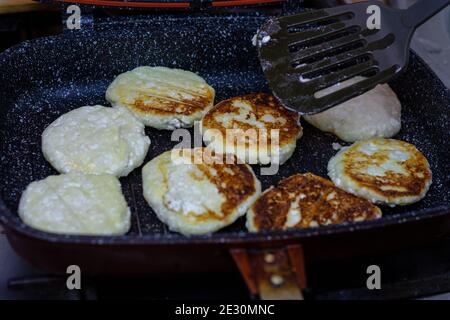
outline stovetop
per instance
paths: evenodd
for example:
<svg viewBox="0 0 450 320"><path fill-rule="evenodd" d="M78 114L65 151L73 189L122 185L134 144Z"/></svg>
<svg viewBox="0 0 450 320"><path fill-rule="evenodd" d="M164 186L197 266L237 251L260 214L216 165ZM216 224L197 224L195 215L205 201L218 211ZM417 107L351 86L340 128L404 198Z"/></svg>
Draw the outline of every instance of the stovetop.
<svg viewBox="0 0 450 320"><path fill-rule="evenodd" d="M189 276L134 278L99 278L83 279L81 290L67 290L65 276L50 275L34 268L16 254L10 246L5 235L0 230L0 299L16 299L89 300L127 299L166 300L220 300L224 299L243 300L252 299L239 274L205 274ZM430 246L405 250L380 257L373 257L326 267L322 269L307 270L312 288L305 291L304 295L307 300L348 299L443 299L450 300L450 238L445 238ZM378 265L381 270L381 290L369 290L364 286L367 278L366 267L373 264Z"/></svg>

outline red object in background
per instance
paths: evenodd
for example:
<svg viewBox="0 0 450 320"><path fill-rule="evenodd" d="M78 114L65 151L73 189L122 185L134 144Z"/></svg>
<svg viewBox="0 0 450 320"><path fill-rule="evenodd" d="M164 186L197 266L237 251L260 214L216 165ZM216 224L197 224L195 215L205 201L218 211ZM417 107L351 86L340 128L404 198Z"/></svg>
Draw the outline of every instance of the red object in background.
<svg viewBox="0 0 450 320"><path fill-rule="evenodd" d="M59 2L73 3L80 4L85 4L103 6L125 7L146 8L190 8L190 2L170 2L166 3L160 2L129 2L109 0L77 0L73 1L69 0L56 0Z"/></svg>
<svg viewBox="0 0 450 320"><path fill-rule="evenodd" d="M131 2L126 1L114 0L56 0L60 2L73 3L94 5L103 6L124 7L145 8L188 8L191 6L191 2ZM210 6L217 7L234 6L263 4L284 2L286 0L224 0L220 1L212 1Z"/></svg>

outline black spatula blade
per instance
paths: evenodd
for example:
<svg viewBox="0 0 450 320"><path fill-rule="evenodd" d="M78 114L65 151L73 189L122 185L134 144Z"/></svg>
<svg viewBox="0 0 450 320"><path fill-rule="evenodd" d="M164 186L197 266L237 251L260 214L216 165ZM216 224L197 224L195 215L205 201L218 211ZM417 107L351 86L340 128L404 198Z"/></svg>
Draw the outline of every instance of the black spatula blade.
<svg viewBox="0 0 450 320"><path fill-rule="evenodd" d="M403 70L408 62L410 41L415 28L450 3L450 0L422 1L407 10L398 10L390 8L377 1L370 1L320 10L311 11L296 15L270 19L262 26L257 35L257 44L261 65L274 94L286 108L305 114L313 114L321 112L367 91L379 84L384 83ZM323 89L334 86L356 76L367 77L362 81L324 96L316 95ZM380 12L380 28L372 28L374 9Z"/></svg>

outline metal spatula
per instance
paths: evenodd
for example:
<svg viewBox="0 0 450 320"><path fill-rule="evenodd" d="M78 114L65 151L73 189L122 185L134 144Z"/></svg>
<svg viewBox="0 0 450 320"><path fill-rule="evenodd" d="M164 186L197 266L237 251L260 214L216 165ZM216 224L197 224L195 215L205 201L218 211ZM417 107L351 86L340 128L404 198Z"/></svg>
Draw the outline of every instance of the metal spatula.
<svg viewBox="0 0 450 320"><path fill-rule="evenodd" d="M406 10L391 9L377 1L370 1L270 19L261 28L256 37L260 62L274 94L286 108L305 114L319 113L371 89L378 84L386 82L405 68L408 62L410 40L416 28L449 4L450 0L421 0ZM363 76L362 81L349 86L338 86L344 81L357 76ZM335 86L333 93L323 95L324 89ZM376 27L377 11L380 13L379 28Z"/></svg>

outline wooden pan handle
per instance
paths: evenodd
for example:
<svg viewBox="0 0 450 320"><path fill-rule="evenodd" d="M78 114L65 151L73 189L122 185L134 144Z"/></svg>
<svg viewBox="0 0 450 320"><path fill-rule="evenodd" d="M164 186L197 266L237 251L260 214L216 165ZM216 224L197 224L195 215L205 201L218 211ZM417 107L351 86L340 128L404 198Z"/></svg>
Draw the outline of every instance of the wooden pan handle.
<svg viewBox="0 0 450 320"><path fill-rule="evenodd" d="M305 269L303 249L301 245L291 245L283 248L273 249L232 249L231 254L246 284L252 295L257 296L264 300L303 300L302 290L307 287L306 273Z"/></svg>

